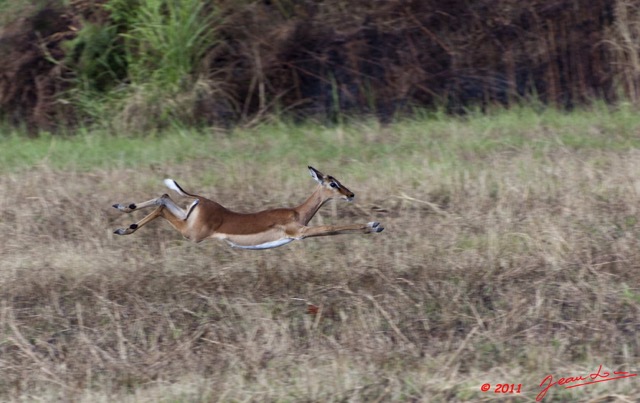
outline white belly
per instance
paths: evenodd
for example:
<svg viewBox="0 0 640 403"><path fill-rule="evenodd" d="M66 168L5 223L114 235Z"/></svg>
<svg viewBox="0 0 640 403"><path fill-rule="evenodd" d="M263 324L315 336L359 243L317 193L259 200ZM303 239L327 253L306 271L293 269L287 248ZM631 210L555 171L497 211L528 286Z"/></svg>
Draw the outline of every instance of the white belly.
<svg viewBox="0 0 640 403"><path fill-rule="evenodd" d="M251 245L247 246L243 245L239 245L230 241L227 239L225 239L232 247L237 248L257 250L275 248L289 243L293 241L293 238L284 238L278 240L264 243L256 245Z"/></svg>

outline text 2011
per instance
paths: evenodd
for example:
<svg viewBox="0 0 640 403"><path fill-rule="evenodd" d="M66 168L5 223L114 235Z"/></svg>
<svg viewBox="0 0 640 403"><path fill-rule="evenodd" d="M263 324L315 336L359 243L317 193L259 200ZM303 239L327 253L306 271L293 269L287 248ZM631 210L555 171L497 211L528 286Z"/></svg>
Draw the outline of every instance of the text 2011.
<svg viewBox="0 0 640 403"><path fill-rule="evenodd" d="M521 393L521 390L522 384L499 384L501 383L495 385L494 393L517 393L517 394Z"/></svg>

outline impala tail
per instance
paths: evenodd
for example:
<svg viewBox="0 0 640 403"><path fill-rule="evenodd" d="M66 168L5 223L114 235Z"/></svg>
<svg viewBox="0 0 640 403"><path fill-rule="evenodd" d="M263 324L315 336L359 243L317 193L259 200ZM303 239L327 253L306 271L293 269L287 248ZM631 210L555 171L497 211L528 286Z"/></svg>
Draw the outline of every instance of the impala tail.
<svg viewBox="0 0 640 403"><path fill-rule="evenodd" d="M189 193L183 190L180 186L175 180L171 179L166 179L165 178L164 183L169 189L173 190L182 196L187 197L195 197L197 198L198 196Z"/></svg>

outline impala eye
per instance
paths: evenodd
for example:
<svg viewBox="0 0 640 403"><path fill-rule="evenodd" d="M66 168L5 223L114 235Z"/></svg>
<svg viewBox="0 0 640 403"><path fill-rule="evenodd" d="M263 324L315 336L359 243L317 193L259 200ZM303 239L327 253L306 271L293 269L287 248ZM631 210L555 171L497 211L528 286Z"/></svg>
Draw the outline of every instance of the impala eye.
<svg viewBox="0 0 640 403"><path fill-rule="evenodd" d="M338 186L335 182L331 182L330 185L332 188L337 188Z"/></svg>

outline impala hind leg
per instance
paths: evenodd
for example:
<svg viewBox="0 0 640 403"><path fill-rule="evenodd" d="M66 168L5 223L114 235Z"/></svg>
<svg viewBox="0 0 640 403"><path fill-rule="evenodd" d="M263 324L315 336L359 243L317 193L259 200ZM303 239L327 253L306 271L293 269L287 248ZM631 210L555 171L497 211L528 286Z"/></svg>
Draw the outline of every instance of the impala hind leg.
<svg viewBox="0 0 640 403"><path fill-rule="evenodd" d="M179 206L166 194L159 198L150 200L139 204L131 204L127 206L119 204L114 204L113 207L124 212L129 213L135 210L156 206L157 207L153 212L146 216L141 220L131 225L127 228L117 229L114 233L120 235L127 235L132 233L141 227L161 216L168 220L173 226L180 230L192 211L198 204L200 200L195 200L186 211Z"/></svg>
<svg viewBox="0 0 640 403"><path fill-rule="evenodd" d="M185 220L194 208L199 202L198 198L191 204L187 210L185 210L180 207L171 199L169 195L165 194L161 196L161 197L140 203L132 203L127 205L119 204L114 204L111 206L122 212L129 213L146 208L153 207L163 206L180 219Z"/></svg>
<svg viewBox="0 0 640 403"><path fill-rule="evenodd" d="M159 198L158 198L140 203L121 204L117 203L111 206L115 208L122 212L126 213L130 213L134 211L146 208L159 206L158 202Z"/></svg>
<svg viewBox="0 0 640 403"><path fill-rule="evenodd" d="M138 229L152 221L162 216L162 210L164 210L164 206L161 206L156 208L156 209L139 221L133 224L126 228L121 228L114 231L115 234L120 235L128 235L134 233Z"/></svg>
<svg viewBox="0 0 640 403"><path fill-rule="evenodd" d="M311 227L304 227L300 229L300 235L299 239L302 239L310 237L325 236L329 236L343 234L348 234L361 233L365 234L382 232L384 229L379 222L370 222L366 224L356 224L336 226L330 225Z"/></svg>

